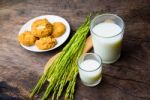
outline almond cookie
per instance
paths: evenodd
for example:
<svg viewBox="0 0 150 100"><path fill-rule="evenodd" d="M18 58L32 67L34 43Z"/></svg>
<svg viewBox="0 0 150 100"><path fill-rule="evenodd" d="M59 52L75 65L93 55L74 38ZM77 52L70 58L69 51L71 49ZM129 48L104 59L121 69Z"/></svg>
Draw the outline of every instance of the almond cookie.
<svg viewBox="0 0 150 100"><path fill-rule="evenodd" d="M20 43L26 46L32 46L35 42L37 38L36 37L32 35L30 31L26 31L24 32L18 36L18 39Z"/></svg>
<svg viewBox="0 0 150 100"><path fill-rule="evenodd" d="M35 42L35 46L36 45L38 49L42 50L46 50L52 48L56 45L57 42L56 39L51 36L47 36L49 37L45 37L41 38Z"/></svg>
<svg viewBox="0 0 150 100"><path fill-rule="evenodd" d="M57 37L58 37L64 34L66 30L66 28L64 24L60 22L56 22L54 23L53 24L53 29L52 36Z"/></svg>
<svg viewBox="0 0 150 100"><path fill-rule="evenodd" d="M43 37L50 35L52 32L52 24L50 22L49 23L47 19L39 19L34 22L33 23L31 27L32 33L33 35L40 38Z"/></svg>

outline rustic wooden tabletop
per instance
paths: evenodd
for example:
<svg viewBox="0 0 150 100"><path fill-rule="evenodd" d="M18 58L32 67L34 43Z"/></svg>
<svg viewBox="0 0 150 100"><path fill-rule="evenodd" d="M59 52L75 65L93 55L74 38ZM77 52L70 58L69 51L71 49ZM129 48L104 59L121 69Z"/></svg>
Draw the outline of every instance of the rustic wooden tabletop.
<svg viewBox="0 0 150 100"><path fill-rule="evenodd" d="M39 78L43 71L44 66L48 59L58 52L62 49L66 43L59 48L55 50L49 52L43 53L36 53L28 51L22 48L18 43L17 38L18 32L22 25L32 18L42 15L50 15L52 14L61 16L65 18L69 21L72 30L70 35L73 35L75 31L85 18L85 16L91 12L94 13L113 13L118 15L124 19L126 25L124 37L122 54L120 59L116 63L109 65L103 65L103 79L101 83L97 86L92 88L84 86L78 77L76 88L75 96L75 100L150 100L150 0L0 0L0 100L24 100L28 99L29 93L34 86L37 82ZM41 99L39 95L36 99Z"/></svg>

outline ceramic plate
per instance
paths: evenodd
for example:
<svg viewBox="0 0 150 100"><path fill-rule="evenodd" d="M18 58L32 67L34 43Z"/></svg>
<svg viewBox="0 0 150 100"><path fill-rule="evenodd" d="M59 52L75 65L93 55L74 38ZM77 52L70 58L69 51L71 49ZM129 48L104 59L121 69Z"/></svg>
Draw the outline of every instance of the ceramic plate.
<svg viewBox="0 0 150 100"><path fill-rule="evenodd" d="M57 40L57 44L55 45L56 46L47 50L39 50L35 45L31 46L25 46L21 44L22 47L30 51L37 52L44 52L52 50L58 47L64 43L67 39L69 37L70 31L70 26L68 22L63 18L59 16L53 15L44 15L42 16L41 16L34 18L30 20L22 26L22 27L19 32L19 34L20 34L26 31L31 31L31 26L34 21L38 19L42 19L46 18L50 23L59 22L61 22L65 25L66 29L65 33L61 36L57 38L54 38Z"/></svg>

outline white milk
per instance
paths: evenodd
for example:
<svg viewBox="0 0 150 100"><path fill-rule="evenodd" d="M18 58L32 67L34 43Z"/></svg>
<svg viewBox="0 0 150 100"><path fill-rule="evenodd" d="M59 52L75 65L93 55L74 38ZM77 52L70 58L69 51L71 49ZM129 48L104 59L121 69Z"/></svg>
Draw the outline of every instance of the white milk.
<svg viewBox="0 0 150 100"><path fill-rule="evenodd" d="M105 22L98 24L93 27L92 32L93 30L92 39L94 48L94 52L98 54L102 59L102 62L105 63L112 63L116 61L120 56L121 45L122 39L122 34L119 34L121 31L122 30L121 27L116 24L112 22Z"/></svg>
<svg viewBox="0 0 150 100"><path fill-rule="evenodd" d="M89 85L89 86L93 84L93 86L99 82L100 82L102 76L101 71L102 73L102 68L98 62L94 60L87 60L83 61L80 65L80 70L79 71L80 77L82 81L85 85Z"/></svg>

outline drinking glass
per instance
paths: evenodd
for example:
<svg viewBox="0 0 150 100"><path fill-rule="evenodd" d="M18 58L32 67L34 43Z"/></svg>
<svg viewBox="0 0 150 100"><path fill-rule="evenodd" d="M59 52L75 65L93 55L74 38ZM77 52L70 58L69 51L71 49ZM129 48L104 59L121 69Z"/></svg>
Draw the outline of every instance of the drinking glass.
<svg viewBox="0 0 150 100"><path fill-rule="evenodd" d="M102 63L106 63L108 64L113 63L119 59L120 55L122 42L123 38L124 30L124 23L122 19L118 16L113 14L101 14L103 15L96 16L92 21L90 26L90 30L92 38L93 45L94 49L94 53L98 54L101 58L102 59ZM99 35L93 32L93 28L97 25L101 23L105 23L103 22L113 23L117 25L121 28L121 30L118 34L111 36L106 37L102 36ZM108 29L109 31L109 28Z"/></svg>
<svg viewBox="0 0 150 100"><path fill-rule="evenodd" d="M84 85L89 86L95 86L100 83L100 82L102 78L102 67L100 55L99 57L97 54L93 53L86 53L84 54L80 57L78 61L79 75L81 80ZM96 66L94 66L95 64L93 63L96 63ZM92 64L91 62L92 60Z"/></svg>

